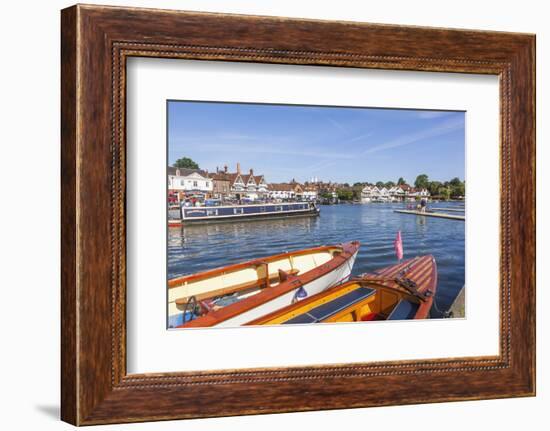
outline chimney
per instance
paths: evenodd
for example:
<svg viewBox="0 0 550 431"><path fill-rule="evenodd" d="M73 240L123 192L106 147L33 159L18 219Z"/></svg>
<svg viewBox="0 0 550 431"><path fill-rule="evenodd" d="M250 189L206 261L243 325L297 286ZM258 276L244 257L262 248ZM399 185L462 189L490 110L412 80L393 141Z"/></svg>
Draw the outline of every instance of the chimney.
<svg viewBox="0 0 550 431"><path fill-rule="evenodd" d="M224 172L227 173L228 169L227 163L225 166L224 164Z"/></svg>
<svg viewBox="0 0 550 431"><path fill-rule="evenodd" d="M241 174L241 169L240 164L241 163L237 162L237 174L241 175L239 174Z"/></svg>
<svg viewBox="0 0 550 431"><path fill-rule="evenodd" d="M250 169L249 173L250 171L250 176L253 176L254 175L253 170L251 167Z"/></svg>

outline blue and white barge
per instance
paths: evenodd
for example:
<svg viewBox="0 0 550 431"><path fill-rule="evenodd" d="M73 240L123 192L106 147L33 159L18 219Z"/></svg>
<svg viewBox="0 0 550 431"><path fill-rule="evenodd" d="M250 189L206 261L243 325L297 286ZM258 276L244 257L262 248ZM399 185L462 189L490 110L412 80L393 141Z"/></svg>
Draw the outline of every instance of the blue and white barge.
<svg viewBox="0 0 550 431"><path fill-rule="evenodd" d="M194 206L190 207L182 205L179 210L179 219L173 215L169 218L169 225L173 226L219 222L272 219L309 216L318 216L320 211L316 204L312 202L284 202L280 203L266 203L239 205L201 206Z"/></svg>

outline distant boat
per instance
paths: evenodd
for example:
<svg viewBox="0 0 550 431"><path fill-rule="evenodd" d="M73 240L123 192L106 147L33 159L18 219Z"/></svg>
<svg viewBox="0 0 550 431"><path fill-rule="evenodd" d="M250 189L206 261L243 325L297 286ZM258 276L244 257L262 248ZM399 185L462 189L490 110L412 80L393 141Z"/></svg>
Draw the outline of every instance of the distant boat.
<svg viewBox="0 0 550 431"><path fill-rule="evenodd" d="M218 222L241 221L252 220L285 218L289 217L318 216L320 211L314 202L287 202L283 203L268 203L237 205L203 206L181 207L178 216L171 213L168 222L170 226L177 226L193 224L200 224Z"/></svg>
<svg viewBox="0 0 550 431"><path fill-rule="evenodd" d="M300 299L314 295L332 286L348 280L360 245L356 240L341 245L325 246L285 253L241 263L196 274L173 279L168 281L168 301L169 327L239 326L286 306Z"/></svg>
<svg viewBox="0 0 550 431"><path fill-rule="evenodd" d="M435 259L430 254L405 261L399 264L388 267L371 274L364 274L360 277L310 297L249 322L248 325L301 324L369 321L374 320L390 320L423 319L428 318L437 286L437 269Z"/></svg>

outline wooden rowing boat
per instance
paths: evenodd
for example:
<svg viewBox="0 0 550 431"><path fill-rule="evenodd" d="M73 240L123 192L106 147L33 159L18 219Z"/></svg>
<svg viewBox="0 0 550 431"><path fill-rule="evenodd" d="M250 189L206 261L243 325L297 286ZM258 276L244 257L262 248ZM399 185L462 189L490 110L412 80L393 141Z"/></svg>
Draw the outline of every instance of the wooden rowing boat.
<svg viewBox="0 0 550 431"><path fill-rule="evenodd" d="M300 324L319 323L352 322L378 320L428 319L437 286L437 269L435 260L432 255L420 256L372 273L368 273L315 295L247 323L249 325Z"/></svg>
<svg viewBox="0 0 550 431"><path fill-rule="evenodd" d="M168 284L168 301L169 327L189 327L238 326L288 305L300 298L314 295L349 278L359 247L359 242L353 241L339 245L319 247L280 254L170 280Z"/></svg>

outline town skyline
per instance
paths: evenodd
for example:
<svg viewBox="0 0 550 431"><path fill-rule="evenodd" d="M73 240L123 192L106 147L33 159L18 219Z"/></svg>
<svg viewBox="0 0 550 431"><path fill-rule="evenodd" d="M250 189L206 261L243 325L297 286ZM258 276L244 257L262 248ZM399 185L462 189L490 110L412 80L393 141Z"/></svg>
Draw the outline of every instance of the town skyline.
<svg viewBox="0 0 550 431"><path fill-rule="evenodd" d="M180 201L184 199L201 199L214 198L220 201L248 199L250 201L283 200L318 201L319 199L337 202L341 201L390 201L423 198L428 198L431 194L430 190L447 197L464 195L464 184L455 178L445 185L438 182L434 184L430 183L426 175L419 175L413 187L407 184L402 177L397 183L385 184L380 182L375 185L370 185L366 183L357 183L352 186L347 184L329 183L318 181L301 184L293 180L286 183L272 183L265 181L264 175L256 175L252 169L247 173L242 172L238 165L236 172L230 172L226 166L223 170L217 169L214 174L203 171L189 158L177 160L176 166L168 167L168 194L169 202Z"/></svg>
<svg viewBox="0 0 550 431"><path fill-rule="evenodd" d="M316 178L321 181L352 184L357 183L396 182L401 176L409 184L413 184L419 172L428 175L431 180L446 181L455 177L464 180L465 112L388 109L246 104L171 101L168 105L169 114L168 129L168 161L171 166L180 157L190 157L204 170L212 172L227 165L230 171L235 171L238 162L245 172L251 168L271 182L284 183L293 180L304 183Z"/></svg>
<svg viewBox="0 0 550 431"><path fill-rule="evenodd" d="M418 176L424 173L419 173L410 180L401 176L393 181L393 179L385 180L380 179L373 181L364 181L344 182L334 181L329 178L319 177L310 178L303 181L296 178L291 178L281 181L270 181L263 173L252 167L241 169L241 173L248 174L252 169L254 174L261 175L265 177L266 182L270 183L287 184L294 182L303 184L314 183L336 184L340 185L347 184L352 187L355 184L364 184L376 185L383 182L385 187L388 187L388 182L398 186L399 179L403 179L406 184L413 187ZM220 166L216 166L213 170L199 165L196 169L190 168L194 170L202 171L211 175L220 172L236 173L239 167L237 166L232 168L228 165ZM458 176L450 178L433 178L428 176L430 181L438 181L442 183L447 182L454 178L457 178L462 181L466 181L464 179ZM169 166L178 168L173 164ZM226 167L228 171L224 171Z"/></svg>

